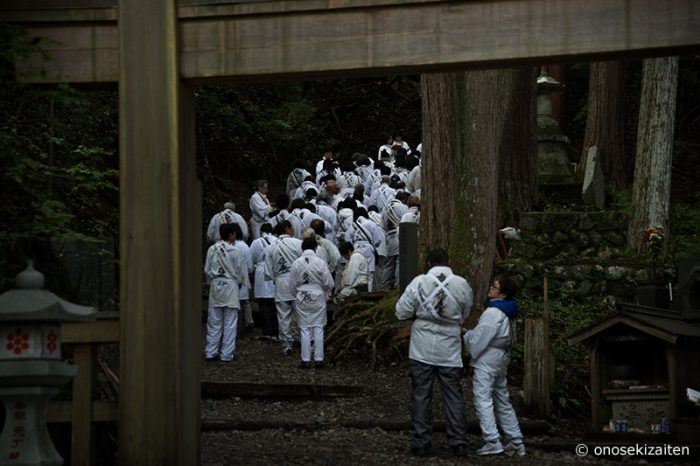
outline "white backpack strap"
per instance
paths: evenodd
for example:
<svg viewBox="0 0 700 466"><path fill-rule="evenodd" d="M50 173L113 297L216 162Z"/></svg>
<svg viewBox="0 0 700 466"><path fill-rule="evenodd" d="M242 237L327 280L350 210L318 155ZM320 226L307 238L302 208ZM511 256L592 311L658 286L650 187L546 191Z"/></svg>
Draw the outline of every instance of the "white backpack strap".
<svg viewBox="0 0 700 466"><path fill-rule="evenodd" d="M451 275L441 282L434 276L430 274L426 274L426 276L430 277L434 283L435 287L430 294L421 300L421 307L427 310L434 320L447 323L460 325L460 323L445 318L439 315L434 306L433 302L440 292L444 291L446 295L454 301L458 302L454 295L446 286L455 275Z"/></svg>
<svg viewBox="0 0 700 466"><path fill-rule="evenodd" d="M283 273L289 272L290 268L294 261L294 251L289 247L288 247L283 239L280 239L278 242L279 246L278 247L280 258L279 264L282 272L283 269Z"/></svg>

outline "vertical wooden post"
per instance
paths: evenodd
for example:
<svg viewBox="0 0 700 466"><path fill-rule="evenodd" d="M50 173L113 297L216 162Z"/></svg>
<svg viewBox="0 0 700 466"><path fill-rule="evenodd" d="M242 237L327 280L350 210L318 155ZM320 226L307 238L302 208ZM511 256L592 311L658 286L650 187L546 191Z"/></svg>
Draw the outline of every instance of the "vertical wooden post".
<svg viewBox="0 0 700 466"><path fill-rule="evenodd" d="M399 266L399 287L402 292L410 282L418 273L418 224L405 222L399 224L399 257L401 258Z"/></svg>
<svg viewBox="0 0 700 466"><path fill-rule="evenodd" d="M199 463L199 393L201 348L199 342L199 319L201 263L201 194L195 175L193 92L179 77L176 0L119 0L120 92L120 291L121 300L120 344L119 458L122 465L195 465Z"/></svg>
<svg viewBox="0 0 700 466"><path fill-rule="evenodd" d="M598 432L601 430L602 384L600 370L601 372L601 356L598 342L594 341L589 349L591 377L591 395L592 399L591 422L592 432Z"/></svg>
<svg viewBox="0 0 700 466"><path fill-rule="evenodd" d="M524 346L524 379L523 384L525 409L530 414L542 417L548 417L550 412L551 364L549 346L549 324L548 285L546 276L544 282L544 312L542 318L526 318L525 323Z"/></svg>
<svg viewBox="0 0 700 466"><path fill-rule="evenodd" d="M92 426L93 410L93 397L95 389L96 379L95 362L92 343L82 343L74 345L74 362L78 369L77 374L73 382L72 425L71 457L73 466L89 466L94 464L94 438Z"/></svg>

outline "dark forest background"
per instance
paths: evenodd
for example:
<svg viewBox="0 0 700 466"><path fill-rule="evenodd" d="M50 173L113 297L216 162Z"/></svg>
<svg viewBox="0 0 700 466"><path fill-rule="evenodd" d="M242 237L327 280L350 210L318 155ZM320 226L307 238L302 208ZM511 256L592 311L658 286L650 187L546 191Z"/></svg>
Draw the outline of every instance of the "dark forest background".
<svg viewBox="0 0 700 466"><path fill-rule="evenodd" d="M38 267L47 274L47 287L69 299L77 297L78 291L65 272L62 244L78 244L82 250L115 257L115 240L118 236L118 97L116 87L83 89L63 85L44 88L17 83L12 64L36 45L11 26L0 25L0 223L0 292L12 288L15 275L24 268L26 258L35 257ZM245 215L254 180L262 177L271 181L273 196L281 187L295 160L319 161L324 147L333 147L339 160L347 159L354 151L375 155L387 132L400 130L413 148L421 141L421 112L420 75L400 75L375 78L201 87L196 89L197 133L197 170L204 187L203 224L225 201L234 200ZM696 181L700 176L700 56L685 56L680 63L672 189L674 257L700 251L696 233L700 227L700 190ZM574 153L580 153L585 131L589 68L587 64L568 64L564 95L564 133L571 139ZM641 74L641 60L626 61L626 150L634 152ZM614 193L619 199L628 194Z"/></svg>

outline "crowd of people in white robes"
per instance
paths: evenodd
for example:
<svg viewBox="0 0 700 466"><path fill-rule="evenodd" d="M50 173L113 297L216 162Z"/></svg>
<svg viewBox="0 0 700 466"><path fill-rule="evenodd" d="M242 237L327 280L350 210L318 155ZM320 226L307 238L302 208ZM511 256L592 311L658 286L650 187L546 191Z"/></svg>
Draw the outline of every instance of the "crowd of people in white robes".
<svg viewBox="0 0 700 466"><path fill-rule="evenodd" d="M283 354L293 354L296 341L300 344L300 368L324 368L324 328L328 322L328 302L339 303L361 292L390 289L399 285L399 226L403 223L420 223L421 144L413 148L397 134L389 135L374 157L359 152L338 164L329 148L312 168L302 161L296 162L284 185L272 199L269 182L259 179L249 200L250 217L246 220L230 201L212 217L206 233L210 244L204 270L210 285L205 358L209 361L229 362L235 359L236 336L244 329L258 323L265 337L280 343ZM452 274L445 252L435 255L433 268L410 283L397 305L398 319L414 319L409 357L414 381L412 452L421 455L430 450L431 432L427 416L428 406L417 393L431 391L433 374L439 373L452 419L448 424L450 445L458 456L466 451L465 425L458 387L461 362L459 330L472 304L471 289L465 280ZM508 400L505 373L510 359L505 357L514 338L508 324L518 312L510 298L516 289L505 276L490 289L491 304L478 326L462 338L473 354L475 401L486 443L478 454L496 454L509 450L520 455L525 452L516 418ZM504 447L498 440L496 421L512 441ZM451 344L436 350L435 339L449 339ZM251 298L257 302L257 323L249 304Z"/></svg>
<svg viewBox="0 0 700 466"><path fill-rule="evenodd" d="M249 200L250 217L246 219L232 202L225 203L223 210L212 216L207 229L207 239L212 244L208 256L221 249L237 249L247 272L246 277L228 275L226 266L214 272L210 263L205 271L212 286L224 276L226 280L240 283L236 302L228 303L237 315L237 320L213 317L206 354L208 360L228 361L234 359L235 346L214 343L218 337L234 335L257 322L267 338L280 341L284 354L291 354L296 340L302 344L301 367L313 362L320 367L323 363L323 328L326 323L327 302L339 303L360 292L394 288L398 285L399 257L399 225L403 222L420 223L420 145L414 149L398 134L389 135L374 158L357 152L339 164L330 148L311 168L303 161L295 163L282 191L272 198L268 181L259 179ZM313 335L315 355L312 362L307 344ZM256 320L248 303L252 298L257 304ZM228 224L226 236L222 237L219 230ZM217 327L235 327L224 332ZM228 256L221 256L218 261L224 263Z"/></svg>

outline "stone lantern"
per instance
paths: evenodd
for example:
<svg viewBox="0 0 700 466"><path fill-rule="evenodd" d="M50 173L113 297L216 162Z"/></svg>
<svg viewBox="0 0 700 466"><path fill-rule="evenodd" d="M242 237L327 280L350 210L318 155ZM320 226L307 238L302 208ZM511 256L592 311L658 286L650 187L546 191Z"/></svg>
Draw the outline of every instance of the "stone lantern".
<svg viewBox="0 0 700 466"><path fill-rule="evenodd" d="M537 79L537 90L538 162L538 172L542 180L546 182L562 182L572 177L571 165L567 152L570 141L561 131L558 122L552 115L552 101L551 94L562 89L563 85L551 77L547 75L545 67L541 67L540 75Z"/></svg>
<svg viewBox="0 0 700 466"><path fill-rule="evenodd" d="M0 465L61 465L63 461L51 441L46 424L46 412L49 400L59 392L59 387L70 381L76 374L77 368L61 360L60 323L81 321L86 322L95 320L96 312L95 308L68 303L44 288L44 275L34 269L32 261L28 261L28 267L16 277L17 288L0 295L0 397L6 408L4 428L0 437Z"/></svg>

